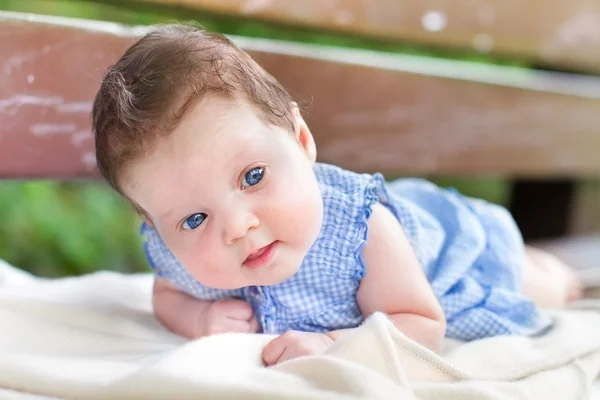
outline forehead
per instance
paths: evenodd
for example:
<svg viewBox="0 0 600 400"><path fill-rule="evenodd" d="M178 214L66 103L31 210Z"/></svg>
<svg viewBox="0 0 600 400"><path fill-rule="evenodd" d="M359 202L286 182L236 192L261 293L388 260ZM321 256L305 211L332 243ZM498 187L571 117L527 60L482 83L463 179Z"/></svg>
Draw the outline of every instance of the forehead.
<svg viewBox="0 0 600 400"><path fill-rule="evenodd" d="M244 101L233 101L213 96L205 98L189 109L173 132L166 136L160 138L150 152L140 159L132 163L123 176L125 193L142 208L152 213L155 202L162 202L164 196L171 196L165 193L184 190L183 185L197 186L199 174L209 173L202 178L207 184L209 179L228 173L229 169L239 168L246 158L257 156L267 151L272 151L287 133L283 129L267 125L260 119L255 109Z"/></svg>
<svg viewBox="0 0 600 400"><path fill-rule="evenodd" d="M249 129L236 129L242 126L245 126L263 130L268 128L261 120L255 108L245 101L237 99L233 100L225 98L221 96L205 96L202 100L197 103L187 112L183 116L176 128L169 137L175 136L176 138L192 140L197 142L208 141L225 135L228 140L233 139L236 134L242 134Z"/></svg>
<svg viewBox="0 0 600 400"><path fill-rule="evenodd" d="M200 161L206 160L209 165L213 162L212 158L223 161L224 153L230 153L235 150L247 149L261 142L267 141L271 138L266 133L277 129L263 123L252 106L242 101L235 101L213 96L207 96L188 110L174 130L164 137L159 137L150 150L133 165L163 163L167 161L172 162L174 157L179 161L188 158ZM175 161L174 165L181 164Z"/></svg>

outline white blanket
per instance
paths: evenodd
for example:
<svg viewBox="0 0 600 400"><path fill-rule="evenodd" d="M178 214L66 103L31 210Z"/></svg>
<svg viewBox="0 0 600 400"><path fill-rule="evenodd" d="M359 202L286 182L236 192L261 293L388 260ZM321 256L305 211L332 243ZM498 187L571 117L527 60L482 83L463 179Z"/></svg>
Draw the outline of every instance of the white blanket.
<svg viewBox="0 0 600 400"><path fill-rule="evenodd" d="M162 398L193 399L209 398L272 399L513 399L521 398L561 400L589 398L594 380L600 372L600 302L581 302L577 309L553 313L556 317L556 327L541 338L499 337L466 344L449 341L442 357L429 352L404 336L381 314L374 315L360 328L341 339L324 355L296 359L272 368L263 367L260 360L261 349L271 337L263 335L222 335L188 342L162 328L152 317L150 299L152 277L148 275L126 275L102 272L78 278L47 280L32 277L0 262L0 399L105 399L109 398L154 399Z"/></svg>

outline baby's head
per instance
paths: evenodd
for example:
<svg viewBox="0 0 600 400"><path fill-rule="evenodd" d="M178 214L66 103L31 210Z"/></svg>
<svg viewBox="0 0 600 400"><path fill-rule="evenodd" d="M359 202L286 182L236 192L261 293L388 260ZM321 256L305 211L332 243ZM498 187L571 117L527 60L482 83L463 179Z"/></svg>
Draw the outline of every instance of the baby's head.
<svg viewBox="0 0 600 400"><path fill-rule="evenodd" d="M314 140L295 103L279 83L225 37L185 25L167 25L157 27L129 48L105 76L93 105L93 123L98 169L111 186L128 200L160 234L166 244L196 280L208 286L222 289L275 284L292 276L318 235L322 220L322 200L312 167L316 157Z"/></svg>

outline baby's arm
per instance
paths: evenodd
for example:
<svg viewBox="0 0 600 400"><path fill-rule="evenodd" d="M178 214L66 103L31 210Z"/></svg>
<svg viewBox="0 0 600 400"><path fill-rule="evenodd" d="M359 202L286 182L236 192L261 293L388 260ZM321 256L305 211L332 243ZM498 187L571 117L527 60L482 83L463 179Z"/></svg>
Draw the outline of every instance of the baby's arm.
<svg viewBox="0 0 600 400"><path fill-rule="evenodd" d="M153 304L154 312L158 320L170 330L182 336L192 339L219 333L234 332L253 333L257 332L258 326L251 306L244 301L232 298L215 301L205 301L194 298L180 291L164 279L156 277L153 290Z"/></svg>
<svg viewBox="0 0 600 400"><path fill-rule="evenodd" d="M377 203L369 220L369 228L367 242L363 251L363 256L366 267L366 273L360 285L357 296L357 300L362 313L367 316L378 311L386 313L401 332L434 351L441 351L446 325L443 311L428 281L400 224L392 213L381 204Z"/></svg>

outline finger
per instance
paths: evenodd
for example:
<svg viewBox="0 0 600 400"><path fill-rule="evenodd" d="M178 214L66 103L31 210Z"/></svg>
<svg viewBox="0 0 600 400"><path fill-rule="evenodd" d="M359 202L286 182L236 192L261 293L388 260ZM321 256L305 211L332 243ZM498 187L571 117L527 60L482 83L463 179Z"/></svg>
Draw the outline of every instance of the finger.
<svg viewBox="0 0 600 400"><path fill-rule="evenodd" d="M257 333L259 330L259 325L257 320L254 316L250 319L249 324L249 332L252 333Z"/></svg>
<svg viewBox="0 0 600 400"><path fill-rule="evenodd" d="M271 366L277 364L284 353L286 349L286 341L281 339L281 335L268 343L264 348L262 357L264 362L267 366Z"/></svg>
<svg viewBox="0 0 600 400"><path fill-rule="evenodd" d="M241 300L232 299L222 301L219 307L218 312L222 312L225 316L231 319L248 321L254 316L254 312L251 306L247 303Z"/></svg>
<svg viewBox="0 0 600 400"><path fill-rule="evenodd" d="M281 355L276 361L274 365L276 365L295 358L299 357L300 355L290 347L286 347L282 354Z"/></svg>
<svg viewBox="0 0 600 400"><path fill-rule="evenodd" d="M232 333L252 333L250 327L250 323L247 321L231 319L225 319L220 322L213 324L209 330L209 334Z"/></svg>

